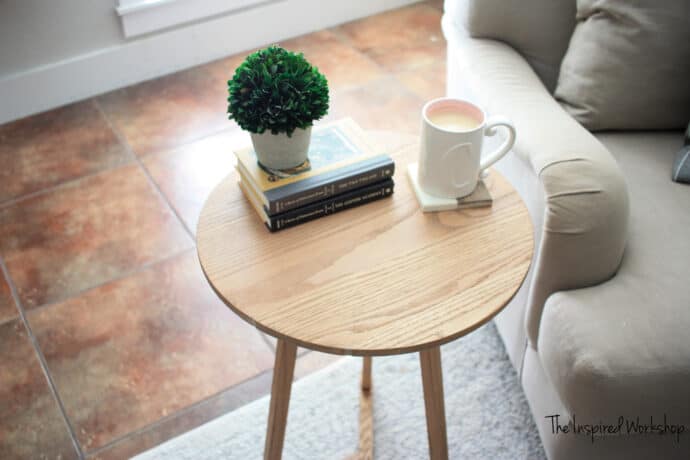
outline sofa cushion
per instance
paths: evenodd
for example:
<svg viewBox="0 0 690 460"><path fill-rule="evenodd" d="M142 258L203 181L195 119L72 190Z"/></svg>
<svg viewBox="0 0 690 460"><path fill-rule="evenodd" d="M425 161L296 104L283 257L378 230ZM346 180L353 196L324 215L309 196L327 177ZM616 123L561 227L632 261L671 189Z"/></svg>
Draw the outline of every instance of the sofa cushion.
<svg viewBox="0 0 690 460"><path fill-rule="evenodd" d="M489 113L505 116L512 120L518 134L513 153L530 165L543 190L543 207L538 218L533 217L535 232L541 234L533 269L534 276L530 288L526 316L527 331L531 347L537 347L540 324L545 301L554 292L599 284L613 276L618 268L625 248L628 219L628 196L625 178L612 155L595 137L572 118L545 89L532 69L514 48L496 41L470 38L458 31L444 18L444 32L449 44L449 95L474 100ZM509 173L508 180L515 180Z"/></svg>
<svg viewBox="0 0 690 460"><path fill-rule="evenodd" d="M684 127L690 116L690 2L686 0L577 0L577 23L562 63L555 95L572 116L590 130L621 129L672 129Z"/></svg>
<svg viewBox="0 0 690 460"><path fill-rule="evenodd" d="M615 156L629 183L631 213L628 242L621 266L616 276L601 285L553 294L544 307L538 341L540 356L546 372L570 413L585 416L621 415L649 417L666 414L675 421L690 422L690 291L688 272L690 257L690 187L669 181L668 166L682 140L682 133L607 133L597 137Z"/></svg>
<svg viewBox="0 0 690 460"><path fill-rule="evenodd" d="M566 51L575 23L575 0L447 0L445 4L446 13L451 16L456 23L466 28L471 37L496 39L507 43L519 51L527 60L551 93L555 87L561 61Z"/></svg>

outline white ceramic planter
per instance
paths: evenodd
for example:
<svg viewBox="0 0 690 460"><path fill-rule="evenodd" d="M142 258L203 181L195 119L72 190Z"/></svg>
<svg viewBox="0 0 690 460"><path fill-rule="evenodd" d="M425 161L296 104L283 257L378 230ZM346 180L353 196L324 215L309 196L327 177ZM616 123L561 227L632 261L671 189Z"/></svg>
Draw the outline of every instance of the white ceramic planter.
<svg viewBox="0 0 690 460"><path fill-rule="evenodd" d="M285 133L273 134L268 130L262 134L251 133L252 142L259 162L266 167L274 169L286 169L293 168L300 165L306 161L307 157L311 134L311 126L306 129L296 129L290 138Z"/></svg>

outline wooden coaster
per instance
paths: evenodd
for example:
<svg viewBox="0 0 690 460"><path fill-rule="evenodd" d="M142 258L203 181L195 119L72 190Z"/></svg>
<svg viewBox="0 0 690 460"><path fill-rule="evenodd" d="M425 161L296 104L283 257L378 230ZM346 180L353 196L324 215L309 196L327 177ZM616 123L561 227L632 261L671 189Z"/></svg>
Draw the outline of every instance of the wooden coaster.
<svg viewBox="0 0 690 460"><path fill-rule="evenodd" d="M422 190L418 182L418 163L412 163L408 165L407 174L421 208L423 212L435 212L466 208L487 207L491 207L493 199L482 178L479 180L476 188L470 195L460 198L444 198L431 195Z"/></svg>

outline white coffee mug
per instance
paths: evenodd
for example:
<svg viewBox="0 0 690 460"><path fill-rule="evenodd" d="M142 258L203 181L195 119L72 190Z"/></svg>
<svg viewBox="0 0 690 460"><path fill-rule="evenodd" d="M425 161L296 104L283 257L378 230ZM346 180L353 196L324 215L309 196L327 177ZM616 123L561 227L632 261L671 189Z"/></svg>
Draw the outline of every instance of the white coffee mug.
<svg viewBox="0 0 690 460"><path fill-rule="evenodd" d="M432 195L445 198L458 198L466 196L474 191L481 173L500 159L513 147L516 134L513 124L503 117L492 117L488 120L483 110L470 102L453 98L444 97L429 101L422 109L422 128L418 178L419 184L424 191ZM482 158L481 154L484 136L494 136L499 125L508 128L508 137L496 150Z"/></svg>

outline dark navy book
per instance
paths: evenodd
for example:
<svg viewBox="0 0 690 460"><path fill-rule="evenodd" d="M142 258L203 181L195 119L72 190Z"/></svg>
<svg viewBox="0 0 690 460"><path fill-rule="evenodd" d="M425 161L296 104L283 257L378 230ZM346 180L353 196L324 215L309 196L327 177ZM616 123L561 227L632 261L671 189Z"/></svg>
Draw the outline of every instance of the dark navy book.
<svg viewBox="0 0 690 460"><path fill-rule="evenodd" d="M244 183L240 181L240 187L269 230L273 232L291 227L322 217L387 197L394 192L394 183L392 179L385 180L341 194L333 196L317 202L272 216L268 215L254 196Z"/></svg>

